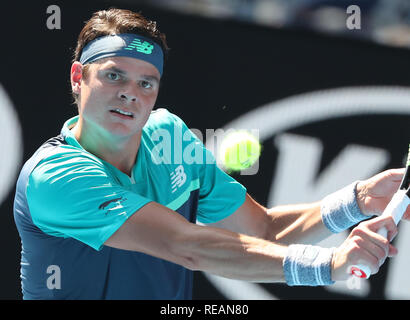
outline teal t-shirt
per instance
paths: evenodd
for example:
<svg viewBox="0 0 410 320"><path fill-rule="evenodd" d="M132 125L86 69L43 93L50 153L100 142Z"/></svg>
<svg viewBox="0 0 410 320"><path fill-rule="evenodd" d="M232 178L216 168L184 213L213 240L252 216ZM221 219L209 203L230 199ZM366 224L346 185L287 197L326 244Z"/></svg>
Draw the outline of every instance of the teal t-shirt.
<svg viewBox="0 0 410 320"><path fill-rule="evenodd" d="M212 154L188 128L181 119L164 109L159 109L152 112L143 130L136 161L130 177L107 162L86 151L76 140L70 129L76 122L78 117L71 118L64 124L61 135L46 142L23 167L17 184L14 213L16 224L22 240L22 285L25 298L46 298L71 297L74 291L76 296L87 299L145 298L150 299L189 298L192 285L192 276L190 271L166 261L140 253L105 247L104 243L129 217L149 202L155 201L179 213L192 222L212 223L227 217L238 209L245 201L246 189L231 177L218 168ZM46 287L46 275L38 270L50 265L64 265L65 272L70 275L71 283L66 283L65 290L53 291ZM85 275L77 276L79 269L85 274L101 275L102 289L95 291ZM107 264L114 265L120 261L123 267L107 276ZM151 271L158 274L149 277L142 277ZM164 290L164 281L173 285ZM132 276L123 272L128 269ZM103 260L104 264L93 262ZM129 280L124 282L122 276ZM73 285L85 288L74 288Z"/></svg>

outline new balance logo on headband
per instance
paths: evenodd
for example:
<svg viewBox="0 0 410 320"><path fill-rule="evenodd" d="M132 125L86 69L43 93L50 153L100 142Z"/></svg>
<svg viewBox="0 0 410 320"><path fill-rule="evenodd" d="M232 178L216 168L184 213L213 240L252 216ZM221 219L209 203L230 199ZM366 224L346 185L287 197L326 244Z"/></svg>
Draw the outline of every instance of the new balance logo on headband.
<svg viewBox="0 0 410 320"><path fill-rule="evenodd" d="M139 39L135 39L125 48L123 49L128 50L135 50L141 53L147 54L151 54L155 46L146 41L141 42L141 40Z"/></svg>

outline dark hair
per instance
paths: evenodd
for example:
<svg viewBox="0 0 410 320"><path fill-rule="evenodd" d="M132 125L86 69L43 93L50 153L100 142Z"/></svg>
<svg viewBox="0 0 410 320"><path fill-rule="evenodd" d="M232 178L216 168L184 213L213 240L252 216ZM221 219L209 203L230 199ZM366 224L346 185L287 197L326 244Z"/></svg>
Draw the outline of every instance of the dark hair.
<svg viewBox="0 0 410 320"><path fill-rule="evenodd" d="M110 8L110 9L95 12L92 16L86 23L79 35L76 48L74 52L73 61L79 61L84 46L91 41L99 37L113 34L128 33L133 33L144 36L151 39L159 45L160 45L164 53L164 65L167 58L169 49L166 42L166 38L165 34L161 33L157 27L157 22L146 19L142 14L123 9ZM87 77L88 65L85 65L83 69L83 77ZM73 93L73 97L76 104L78 101L78 95Z"/></svg>

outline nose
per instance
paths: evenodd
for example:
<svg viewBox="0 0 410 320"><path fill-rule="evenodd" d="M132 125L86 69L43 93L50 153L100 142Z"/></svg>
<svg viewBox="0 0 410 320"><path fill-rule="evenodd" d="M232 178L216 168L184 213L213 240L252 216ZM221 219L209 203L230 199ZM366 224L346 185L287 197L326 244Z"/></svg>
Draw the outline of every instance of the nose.
<svg viewBox="0 0 410 320"><path fill-rule="evenodd" d="M127 86L122 88L118 93L118 97L124 102L130 103L134 103L138 101L138 89L134 86L129 85Z"/></svg>

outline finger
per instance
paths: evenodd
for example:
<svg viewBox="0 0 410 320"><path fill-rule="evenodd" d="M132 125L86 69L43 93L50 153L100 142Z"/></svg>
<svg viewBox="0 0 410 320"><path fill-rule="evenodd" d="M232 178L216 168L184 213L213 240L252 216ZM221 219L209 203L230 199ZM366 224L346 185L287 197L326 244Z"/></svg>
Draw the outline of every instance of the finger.
<svg viewBox="0 0 410 320"><path fill-rule="evenodd" d="M389 231L387 235L387 238L389 242L392 242L397 235L398 233L398 231L397 226L395 231Z"/></svg>
<svg viewBox="0 0 410 320"><path fill-rule="evenodd" d="M397 180L401 180L403 175L404 175L406 168L393 168L395 169L390 169L385 171L392 175L393 178Z"/></svg>
<svg viewBox="0 0 410 320"><path fill-rule="evenodd" d="M397 226L394 221L393 218L391 218L392 222L389 222L389 224L387 236L387 240L390 242L392 242L395 237L396 237L398 233L398 229Z"/></svg>
<svg viewBox="0 0 410 320"><path fill-rule="evenodd" d="M389 252L389 246L390 244L388 240L381 235L373 231L366 227L366 225L358 226L352 232L353 240L359 247L367 251L371 254L375 256L379 261L386 258Z"/></svg>
<svg viewBox="0 0 410 320"><path fill-rule="evenodd" d="M405 172L405 168L401 168L397 169L393 169L387 170L381 173L380 175L388 179L388 181L394 185L396 185L400 184Z"/></svg>
<svg viewBox="0 0 410 320"><path fill-rule="evenodd" d="M410 220L410 206L408 206L404 214L403 213L403 217L402 219L406 220Z"/></svg>
<svg viewBox="0 0 410 320"><path fill-rule="evenodd" d="M368 230L359 229L354 232L354 236L352 239L363 252L365 251L379 261L384 259L387 257L389 250L389 243L386 239L375 233Z"/></svg>
<svg viewBox="0 0 410 320"><path fill-rule="evenodd" d="M390 244L389 246L389 250L388 257L393 257L397 255L398 253L398 249L394 246Z"/></svg>
<svg viewBox="0 0 410 320"><path fill-rule="evenodd" d="M364 251L363 255L370 261L377 266L377 270L374 272L376 273L378 272L378 268L383 265L387 257L392 257L396 255L398 250L393 246L387 242L385 238L382 238L382 241L378 242L379 241L373 242L368 240L363 239L364 241L362 245L362 248ZM375 234L376 237L381 235Z"/></svg>
<svg viewBox="0 0 410 320"><path fill-rule="evenodd" d="M387 230L387 234L391 236L396 235L397 233L397 227L395 223L393 218L390 216L381 216L365 222L364 227L366 227L373 232L377 233L380 229L384 228ZM388 240L392 238L388 236Z"/></svg>
<svg viewBox="0 0 410 320"><path fill-rule="evenodd" d="M410 220L410 211L406 211L404 214L402 219L405 220Z"/></svg>

